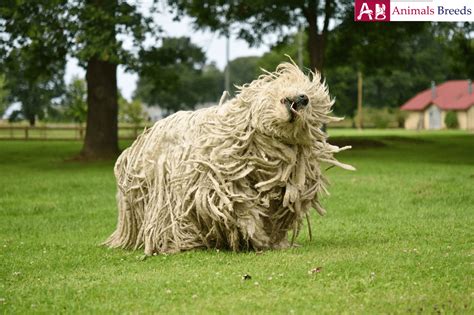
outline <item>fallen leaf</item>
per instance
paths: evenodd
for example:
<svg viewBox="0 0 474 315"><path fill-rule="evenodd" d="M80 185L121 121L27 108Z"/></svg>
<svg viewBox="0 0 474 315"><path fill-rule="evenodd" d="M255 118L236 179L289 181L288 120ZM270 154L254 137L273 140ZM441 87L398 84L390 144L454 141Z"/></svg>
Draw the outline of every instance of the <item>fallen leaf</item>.
<svg viewBox="0 0 474 315"><path fill-rule="evenodd" d="M308 273L310 274L319 273L321 272L323 267L318 267L311 269Z"/></svg>

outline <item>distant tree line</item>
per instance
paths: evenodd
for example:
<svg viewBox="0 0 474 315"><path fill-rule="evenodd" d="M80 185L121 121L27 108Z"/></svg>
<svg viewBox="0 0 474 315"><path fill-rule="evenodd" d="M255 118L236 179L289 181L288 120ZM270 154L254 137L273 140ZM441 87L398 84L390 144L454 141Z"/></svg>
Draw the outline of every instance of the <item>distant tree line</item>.
<svg viewBox="0 0 474 315"><path fill-rule="evenodd" d="M305 48L299 50L303 58L303 66L321 71L337 100L335 114L354 116L357 71L365 77L364 101L366 106L379 107L386 106L395 107L419 90L426 88L429 80L442 81L447 79L473 77L474 51L472 23L354 23L353 18L353 0L297 0L293 1L267 0L212 1L204 0L154 0L149 16L133 2L122 0L53 0L49 1L0 1L0 112L11 102L20 102L22 106L20 114L32 124L38 119L61 114L77 122L85 117L87 128L81 156L88 159L113 157L118 154L118 129L120 94L117 88L117 65L139 74L138 86L129 113L136 113L137 100L150 105L160 105L167 113L219 99L223 86L222 72L213 65L206 62L205 54L187 38L165 38L159 25L152 18L153 13L164 8L178 19L185 15L191 16L196 28L209 29L223 35L232 34L254 45L261 44L267 34L273 34L277 39L271 51L260 58L240 58L229 64L233 82L238 85L249 81L259 73L259 66L271 70L278 63L285 59L282 54L287 53L296 60L301 37ZM63 81L66 56L76 57L86 71L85 83L73 83L67 87ZM77 94L85 91L86 110L79 106ZM153 39L161 44L154 47L144 47L145 39ZM289 29L299 30L304 34L292 34ZM124 45L125 40L132 41L133 45Z"/></svg>

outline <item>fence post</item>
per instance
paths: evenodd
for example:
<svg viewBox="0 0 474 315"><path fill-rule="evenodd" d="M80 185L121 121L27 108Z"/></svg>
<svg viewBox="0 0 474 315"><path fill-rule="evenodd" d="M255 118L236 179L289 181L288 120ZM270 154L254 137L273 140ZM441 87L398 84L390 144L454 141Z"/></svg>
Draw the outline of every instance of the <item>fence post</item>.
<svg viewBox="0 0 474 315"><path fill-rule="evenodd" d="M29 128L27 125L25 128L25 140L28 140L29 138Z"/></svg>

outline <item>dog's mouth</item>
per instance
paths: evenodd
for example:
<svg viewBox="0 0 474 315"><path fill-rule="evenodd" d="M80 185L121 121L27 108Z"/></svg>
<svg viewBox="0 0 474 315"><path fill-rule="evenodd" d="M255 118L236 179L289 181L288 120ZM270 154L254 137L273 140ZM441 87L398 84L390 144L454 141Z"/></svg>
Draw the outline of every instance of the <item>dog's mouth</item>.
<svg viewBox="0 0 474 315"><path fill-rule="evenodd" d="M279 101L285 105L288 111L290 117L289 122L293 122L294 121L299 117L301 116L300 111L305 108L308 104L309 100L307 96L303 94L293 97L289 97L283 98Z"/></svg>

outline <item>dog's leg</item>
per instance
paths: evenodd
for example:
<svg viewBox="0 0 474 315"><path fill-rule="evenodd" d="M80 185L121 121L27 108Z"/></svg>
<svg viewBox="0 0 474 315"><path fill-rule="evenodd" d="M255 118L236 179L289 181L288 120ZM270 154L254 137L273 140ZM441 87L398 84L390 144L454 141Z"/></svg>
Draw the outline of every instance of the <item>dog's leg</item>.
<svg viewBox="0 0 474 315"><path fill-rule="evenodd" d="M238 206L234 205L234 208L238 214L238 218L237 222L240 230L245 241L249 244L252 249L257 250L265 250L271 248L271 240L265 228L265 217L263 214L263 207L261 210L257 205L250 206L251 211L243 204L237 204Z"/></svg>

